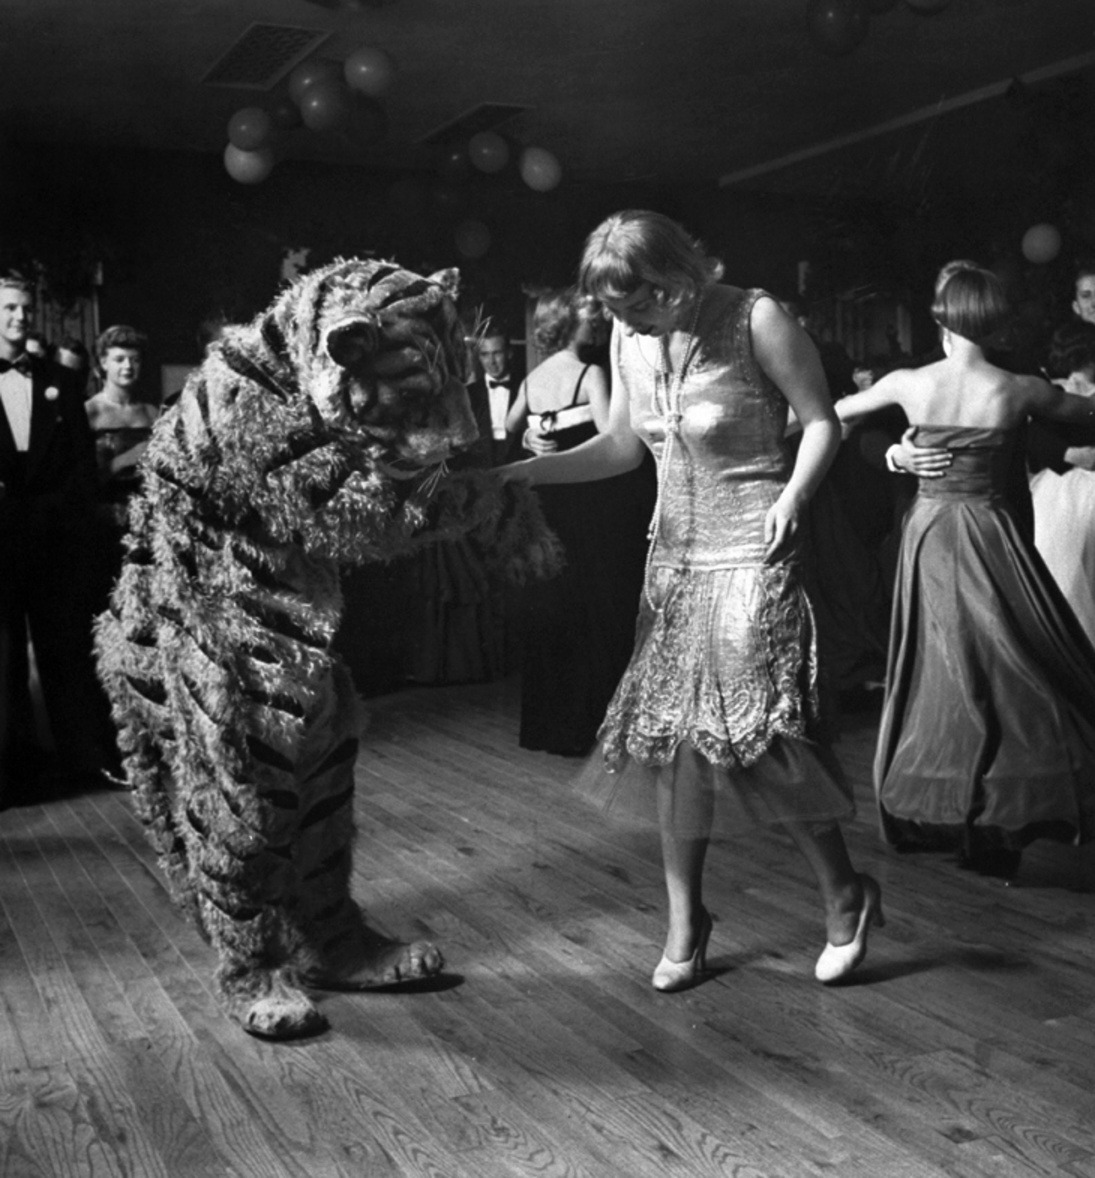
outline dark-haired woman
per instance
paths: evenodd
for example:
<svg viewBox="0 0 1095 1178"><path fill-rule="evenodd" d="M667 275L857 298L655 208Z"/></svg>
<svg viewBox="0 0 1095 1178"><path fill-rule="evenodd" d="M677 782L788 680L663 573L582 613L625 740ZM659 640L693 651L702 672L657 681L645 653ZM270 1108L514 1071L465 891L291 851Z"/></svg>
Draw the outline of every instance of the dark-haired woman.
<svg viewBox="0 0 1095 1178"><path fill-rule="evenodd" d="M99 566L96 579L96 612L105 607L107 595L120 568L128 502L139 485L138 466L160 412L159 405L142 394L141 387L142 363L147 337L129 325L114 325L103 331L96 341L95 352L102 383L100 390L87 400L85 408L95 444L99 481L96 536Z"/></svg>
<svg viewBox="0 0 1095 1178"><path fill-rule="evenodd" d="M1005 322L1010 310L996 275L964 260L944 266L937 280L933 314L940 328L945 359L915 370L894 371L866 391L841 400L835 408L843 421L896 404L919 429L918 444L950 449L953 460L943 477L924 478L905 521L894 605L884 707L875 762L875 785L886 839L903 849L958 847L961 862L992 874L1013 875L1023 846L1039 837L1081 842L1095 837L1095 652L1017 519L1005 493L1006 471L1017 433L1028 414L1074 423L1095 421L1095 405L1039 378L1013 375L988 362L981 347Z"/></svg>
<svg viewBox="0 0 1095 1178"><path fill-rule="evenodd" d="M565 548L566 564L559 576L528 586L521 597L522 684L519 744L523 747L563 755L585 755L593 746L606 709L630 655L645 552L645 533L653 503L653 487L649 469L641 468L593 485L552 486L539 489L545 516ZM609 417L610 394L607 372L586 356L605 325L603 318L568 289L547 292L539 298L533 316L533 336L545 359L529 372L508 415L507 433L522 435L525 452L544 454L567 451L604 431Z"/></svg>

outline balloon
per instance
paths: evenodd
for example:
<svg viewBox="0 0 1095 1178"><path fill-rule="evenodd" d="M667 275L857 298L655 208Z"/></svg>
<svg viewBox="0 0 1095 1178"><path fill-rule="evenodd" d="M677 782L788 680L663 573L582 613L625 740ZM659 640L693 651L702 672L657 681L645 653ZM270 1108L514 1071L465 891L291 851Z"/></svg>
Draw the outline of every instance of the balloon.
<svg viewBox="0 0 1095 1178"><path fill-rule="evenodd" d="M545 149L530 146L522 152L519 165L521 177L529 187L537 191L546 192L556 187L560 182L562 173L561 166L555 156Z"/></svg>
<svg viewBox="0 0 1095 1178"><path fill-rule="evenodd" d="M1060 251L1062 242L1060 233L1054 225L1047 223L1039 223L1029 228L1023 236L1021 246L1024 257L1030 262L1036 264L1043 264L1054 260Z"/></svg>
<svg viewBox="0 0 1095 1178"><path fill-rule="evenodd" d="M915 11L926 14L937 13L949 5L950 0L905 0L906 4Z"/></svg>
<svg viewBox="0 0 1095 1178"><path fill-rule="evenodd" d="M274 168L275 158L271 149L263 148L253 151L243 151L230 142L224 150L224 162L227 173L237 182L249 184L261 183Z"/></svg>
<svg viewBox="0 0 1095 1178"><path fill-rule="evenodd" d="M378 97L387 91L395 75L395 63L389 55L379 48L362 46L349 55L344 64L343 71L346 83L352 89L366 95Z"/></svg>
<svg viewBox="0 0 1095 1178"><path fill-rule="evenodd" d="M228 137L230 142L242 151L254 151L269 144L273 136L275 126L271 117L264 109L257 107L244 107L233 114L228 123Z"/></svg>
<svg viewBox="0 0 1095 1178"><path fill-rule="evenodd" d="M504 138L495 132L483 131L472 136L468 143L468 156L475 167L486 173L493 173L503 170L509 158L509 148Z"/></svg>
<svg viewBox="0 0 1095 1178"><path fill-rule="evenodd" d="M341 74L337 63L326 59L314 58L300 63L290 72L288 84L290 96L299 107L307 90L321 82L333 82L341 80Z"/></svg>
<svg viewBox="0 0 1095 1178"><path fill-rule="evenodd" d="M333 129L347 122L352 112L351 95L342 82L318 81L307 88L303 94L300 104L301 117L306 127L314 131L324 131Z"/></svg>
<svg viewBox="0 0 1095 1178"><path fill-rule="evenodd" d="M490 249L491 237L488 227L480 221L472 219L462 221L457 227L454 236L457 251L464 257L468 259L476 259L482 257Z"/></svg>
<svg viewBox="0 0 1095 1178"><path fill-rule="evenodd" d="M864 0L807 0L806 15L810 35L821 50L833 56L841 56L850 52L863 42L868 32L869 16Z"/></svg>

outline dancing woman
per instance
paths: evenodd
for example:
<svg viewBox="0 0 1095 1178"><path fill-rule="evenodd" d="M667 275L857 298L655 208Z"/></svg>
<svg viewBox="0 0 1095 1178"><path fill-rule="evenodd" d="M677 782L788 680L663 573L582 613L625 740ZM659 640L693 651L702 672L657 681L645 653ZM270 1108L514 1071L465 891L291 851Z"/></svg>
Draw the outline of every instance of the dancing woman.
<svg viewBox="0 0 1095 1178"><path fill-rule="evenodd" d="M964 260L945 265L937 280L933 314L939 325L945 358L919 369L895 371L864 392L845 398L835 407L842 421L891 405L899 405L917 430L918 443L949 450L952 462L941 478L921 478L917 497L905 520L894 603L884 705L874 770L883 831L888 841L905 849L955 847L964 865L1007 877L1018 869L1022 847L1039 836L1081 842L1095 837L1095 652L1018 519L1007 491L1007 472L1018 432L1029 414L1072 422L1095 422L1095 404L1036 377L1014 375L988 362L981 347L1009 316L1006 297L996 275Z"/></svg>
<svg viewBox="0 0 1095 1178"><path fill-rule="evenodd" d="M812 616L795 559L795 537L805 508L840 440L817 351L804 331L766 293L721 284L722 267L676 223L655 212L627 211L610 216L587 239L580 269L581 290L599 301L614 321L611 349L613 396L606 430L568 452L539 455L507 468L509 475L543 485L605 478L636 467L648 446L657 461L659 490L634 650L599 733L608 767L619 770L617 795L648 789L656 796L670 918L663 955L652 976L657 990L682 990L702 977L711 921L702 899L703 868L715 817L785 825L815 873L823 900L827 943L814 970L823 983L842 980L863 960L870 924L883 922L878 884L851 865L839 823L854 812L850 792L826 747L818 742L816 652ZM794 461L784 438L789 403L804 426Z"/></svg>

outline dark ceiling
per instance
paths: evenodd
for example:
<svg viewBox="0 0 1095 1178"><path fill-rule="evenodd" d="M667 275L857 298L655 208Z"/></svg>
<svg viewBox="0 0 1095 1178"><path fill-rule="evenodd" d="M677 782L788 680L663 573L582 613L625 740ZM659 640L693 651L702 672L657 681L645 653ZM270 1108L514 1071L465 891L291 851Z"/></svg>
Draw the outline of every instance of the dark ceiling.
<svg viewBox="0 0 1095 1178"><path fill-rule="evenodd" d="M871 187L906 183L912 170L940 172L980 185L1005 183L1034 109L1017 98L1068 91L1066 152L1092 142L1095 11L1093 0L951 0L933 14L915 10L931 0L859 0L877 10L861 45L841 57L822 51L806 23L807 0L188 0L3 0L0 9L0 97L7 131L32 142L221 153L230 116L243 106L273 106L286 95L286 74L264 89L209 84L207 74L256 24L315 33L316 55L341 63L359 46L381 47L396 64L394 81L381 100L389 126L383 142L371 144L349 133L292 131L282 143L285 155L401 169L436 166L441 149L427 142L437 130L488 103L520 110L496 128L514 147L541 146L558 157L565 181L695 182L785 192L823 191L838 167L845 183ZM854 0L814 0L830 16Z"/></svg>

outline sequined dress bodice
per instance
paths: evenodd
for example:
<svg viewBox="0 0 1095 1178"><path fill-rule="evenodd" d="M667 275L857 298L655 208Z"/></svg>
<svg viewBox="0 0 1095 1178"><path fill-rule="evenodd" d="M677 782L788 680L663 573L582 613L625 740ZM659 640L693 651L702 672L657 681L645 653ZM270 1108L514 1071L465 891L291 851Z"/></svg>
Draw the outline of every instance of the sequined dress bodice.
<svg viewBox="0 0 1095 1178"><path fill-rule="evenodd" d="M788 477L792 461L784 436L788 414L785 400L753 358L749 324L753 305L763 292L714 285L705 292L696 327L696 338L703 342L693 350L680 393L680 427L667 465L660 472L662 491L657 545L653 559L654 567L726 568L760 564L764 557L763 521ZM651 341L615 333L616 372L629 401L632 427L653 453L661 468L667 449L665 410L675 379L650 363L641 348L652 354Z"/></svg>

